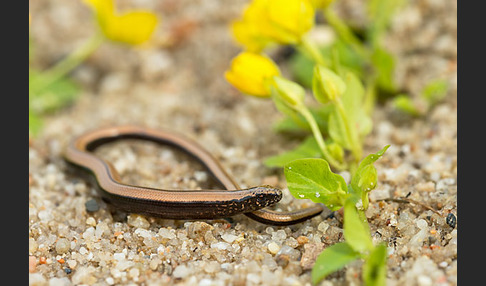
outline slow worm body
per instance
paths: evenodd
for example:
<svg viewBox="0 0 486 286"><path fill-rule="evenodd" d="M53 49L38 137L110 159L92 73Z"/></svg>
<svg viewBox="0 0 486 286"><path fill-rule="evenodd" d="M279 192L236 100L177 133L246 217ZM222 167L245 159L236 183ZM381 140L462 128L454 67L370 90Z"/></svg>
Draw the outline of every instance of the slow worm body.
<svg viewBox="0 0 486 286"><path fill-rule="evenodd" d="M100 129L86 133L73 140L66 150L64 157L70 163L87 171L93 175L96 180L100 194L104 200L113 205L128 212L141 213L169 219L210 219L223 218L243 213L249 217L263 223L278 225L289 225L304 221L321 213L324 209L319 205L292 212L277 212L264 208L278 202L282 197L281 190L268 186L263 186L241 189L231 176L227 174L217 160L203 148L195 142L174 133L135 126L119 126L108 128ZM123 139L137 139L150 141L163 145L174 146L199 161L207 170L226 189L216 190L170 190L129 185L122 183L119 175L113 165L95 155L93 151L101 145Z"/></svg>

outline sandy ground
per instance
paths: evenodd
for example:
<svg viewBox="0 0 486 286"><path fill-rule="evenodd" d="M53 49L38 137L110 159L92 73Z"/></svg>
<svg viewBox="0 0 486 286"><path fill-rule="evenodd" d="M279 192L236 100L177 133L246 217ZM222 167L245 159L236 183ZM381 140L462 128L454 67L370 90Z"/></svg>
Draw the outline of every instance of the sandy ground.
<svg viewBox="0 0 486 286"><path fill-rule="evenodd" d="M43 132L29 144L29 283L35 285L310 285L310 269L315 258L323 248L342 240L342 215L326 218L326 213L303 223L287 227L277 227L260 224L240 214L230 220L186 221L166 220L111 210L100 198L92 185L68 169L61 155L68 142L82 132L96 128L128 123L178 131L196 140L213 154L242 187L271 184L284 189L284 197L275 208L283 210L292 210L311 204L306 201L293 199L287 189L282 170L263 166L263 158L291 148L296 142L271 131L272 124L281 117L271 102L241 95L225 81L223 74L233 56L239 52L228 31L228 23L239 15L245 1L116 1L121 9L135 7L151 9L161 16L162 22L151 45L136 50L106 43L72 75L84 88L76 104L47 118ZM374 152L391 143L385 156L375 164L379 175L379 186L371 192L371 204L367 213L374 241L388 243L388 285L457 285L457 230L446 223L448 213L457 214L457 25L455 1L422 0L410 2L395 18L386 44L398 58L396 81L414 96L431 78L446 78L452 84L446 99L423 118L410 119L399 114L387 103L377 106L373 119L374 129L365 141L365 153ZM202 167L172 149L139 142L120 142L100 148L96 153L112 162L127 183L170 188L212 187ZM94 27L90 11L79 1L40 0L30 2L32 17L31 31L36 45L36 65L46 67L79 45L92 34ZM362 262L358 261L324 280L321 285L359 285ZM358 25L366 20L361 2L353 0L342 3L339 11ZM385 200L406 196L439 211L434 212L420 205ZM92 199L98 202L100 209L92 214L86 211L85 203Z"/></svg>

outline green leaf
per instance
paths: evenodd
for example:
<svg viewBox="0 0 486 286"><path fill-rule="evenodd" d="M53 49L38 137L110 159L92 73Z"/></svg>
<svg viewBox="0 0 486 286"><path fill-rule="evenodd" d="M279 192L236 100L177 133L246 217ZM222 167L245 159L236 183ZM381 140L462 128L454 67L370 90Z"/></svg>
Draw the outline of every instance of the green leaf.
<svg viewBox="0 0 486 286"><path fill-rule="evenodd" d="M371 154L364 158L360 163L351 181L351 184L353 188L359 190L360 186L359 182L365 180L366 180L366 175L369 173L365 172L369 165L371 165L383 156L384 154L390 146L391 145L387 145L384 147L379 151L373 154Z"/></svg>
<svg viewBox="0 0 486 286"><path fill-rule="evenodd" d="M42 126L42 119L34 113L33 112L29 110L29 134L31 134L33 136L37 135L40 130Z"/></svg>
<svg viewBox="0 0 486 286"><path fill-rule="evenodd" d="M423 89L421 94L423 98L427 101L430 106L432 106L443 100L447 93L449 87L449 83L445 80L441 79L437 79L437 80L432 81L426 85Z"/></svg>
<svg viewBox="0 0 486 286"><path fill-rule="evenodd" d="M404 94L400 94L393 99L393 106L397 109L412 116L419 116L422 114L421 113L414 104L410 97L409 96Z"/></svg>
<svg viewBox="0 0 486 286"><path fill-rule="evenodd" d="M345 76L344 78L347 88L341 98L341 100L343 107L343 111L348 119L350 127L349 133L348 131L343 116L339 111L337 105L332 111L329 116L328 128L330 137L336 142L346 149L351 149L356 144L360 144L360 136L363 137L372 131L372 120L367 114L364 105L365 91L363 85L358 77L351 72L345 72Z"/></svg>
<svg viewBox="0 0 486 286"><path fill-rule="evenodd" d="M375 247L369 255L365 262L363 266L363 280L365 285L374 286L386 286L386 270L387 249L385 244L380 244Z"/></svg>
<svg viewBox="0 0 486 286"><path fill-rule="evenodd" d="M298 121L294 120L294 118L293 117L285 116L280 120L273 124L273 131L281 133L294 134L298 136L301 135L308 134L310 130L310 128L306 121L304 121L303 117L301 116L300 115Z"/></svg>
<svg viewBox="0 0 486 286"><path fill-rule="evenodd" d="M327 62L331 62L332 54L332 50L337 51L341 69L351 71L360 77L363 75L363 64L366 59L362 59L350 46L338 38L331 45L319 48L323 57ZM312 87L313 70L316 63L310 58L299 50L297 50L289 60L289 66L294 79L303 86L307 88Z"/></svg>
<svg viewBox="0 0 486 286"><path fill-rule="evenodd" d="M339 144L343 147L347 149L351 149L353 145L352 140L348 135L346 131L346 125L343 118L339 112L336 107L329 115L328 128L329 134L333 141Z"/></svg>
<svg viewBox="0 0 486 286"><path fill-rule="evenodd" d="M368 206L368 192L375 188L377 184L377 176L375 166L374 168L373 163L383 156L386 151L391 145L387 145L376 153L369 155L361 161L357 169L354 174L350 184L354 192L357 196L362 198L363 207L366 210Z"/></svg>
<svg viewBox="0 0 486 286"><path fill-rule="evenodd" d="M338 38L331 47L331 50L337 51L337 56L339 59L340 70L344 72L339 75L344 76L346 72L351 72L360 78L363 78L365 73L368 72L364 70L365 66L365 62L369 61L369 59L361 57L359 53L356 52L354 48L350 45L344 42L342 39Z"/></svg>
<svg viewBox="0 0 486 286"><path fill-rule="evenodd" d="M303 53L301 51L297 50L292 56L289 60L289 65L293 76L298 83L305 87L311 87L312 83L313 69L315 64L314 61L307 56Z"/></svg>
<svg viewBox="0 0 486 286"><path fill-rule="evenodd" d="M373 53L371 56L371 60L376 70L377 79L376 80L378 86L382 89L387 92L394 93L396 90L396 86L394 81L395 57L387 51L382 48L378 47L373 51Z"/></svg>
<svg viewBox="0 0 486 286"><path fill-rule="evenodd" d="M301 114L295 114L295 116L287 116L282 119L276 123L273 127L276 132L292 134L298 136L307 135L311 132L311 128L307 122ZM309 110L313 116L316 121L323 136L327 136L328 118L329 114L333 108L331 105L322 105L316 108L309 108Z"/></svg>
<svg viewBox="0 0 486 286"><path fill-rule="evenodd" d="M369 226L364 213L360 214L360 212L356 207L356 199L354 196L350 196L345 202L344 207L344 236L347 242L354 250L358 252L363 253L372 249L373 245L371 240Z"/></svg>
<svg viewBox="0 0 486 286"><path fill-rule="evenodd" d="M361 81L354 73L350 72L346 72L344 78L347 88L341 99L346 111L348 117L356 127L358 132L362 137L370 133L372 129L372 119L368 116L364 107L365 94L365 90L363 85Z"/></svg>
<svg viewBox="0 0 486 286"><path fill-rule="evenodd" d="M344 151L342 147L338 144L334 142L331 142L327 143L326 141L326 146L327 150L331 156L332 157L338 161L342 163L344 162Z"/></svg>
<svg viewBox="0 0 486 286"><path fill-rule="evenodd" d="M45 80L49 79L43 74L34 70L29 70L29 108L40 114L53 112L73 102L77 97L80 91L78 85L68 78L62 78L54 82L47 87L38 92L39 93L31 92L36 90L35 83L40 83Z"/></svg>
<svg viewBox="0 0 486 286"><path fill-rule="evenodd" d="M368 16L370 20L370 24L367 30L367 36L370 40L373 46L379 45L381 38L386 30L392 19L394 14L405 2L404 0L395 0L391 1L387 0L369 0L367 8Z"/></svg>
<svg viewBox="0 0 486 286"><path fill-rule="evenodd" d="M285 165L284 172L289 190L293 196L299 199L309 199L317 203L324 203L330 209L334 211L339 209L343 206L347 193L347 187L343 177L331 171L329 164L325 159L297 159Z"/></svg>
<svg viewBox="0 0 486 286"><path fill-rule="evenodd" d="M293 160L305 158L316 158L321 157L321 152L319 147L314 137L310 136L305 139L305 141L292 150L278 155L267 158L264 162L265 165L269 167L282 167Z"/></svg>
<svg viewBox="0 0 486 286"><path fill-rule="evenodd" d="M315 285L322 280L328 275L343 268L344 266L357 259L360 258L360 254L354 250L345 242L341 242L328 247L319 255L314 265L311 273L312 283Z"/></svg>

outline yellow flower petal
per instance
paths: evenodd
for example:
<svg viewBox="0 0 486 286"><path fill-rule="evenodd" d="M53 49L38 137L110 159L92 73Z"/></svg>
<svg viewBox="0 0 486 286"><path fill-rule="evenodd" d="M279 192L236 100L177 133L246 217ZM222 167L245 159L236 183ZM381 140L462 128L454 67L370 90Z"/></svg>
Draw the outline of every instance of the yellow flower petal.
<svg viewBox="0 0 486 286"><path fill-rule="evenodd" d="M232 60L231 66L230 70L226 71L225 77L229 83L242 92L250 95L262 97L270 97L270 89L267 84L269 79L276 75L280 75L280 71L277 65L269 58L259 54L248 52L242 52Z"/></svg>
<svg viewBox="0 0 486 286"><path fill-rule="evenodd" d="M104 35L111 40L124 43L136 45L136 44L140 44L149 40L157 25L157 17L153 13L144 11L135 11L133 12L129 12L120 16L116 15L109 17L104 28Z"/></svg>
<svg viewBox="0 0 486 286"><path fill-rule="evenodd" d="M84 0L84 4L85 3L89 6L95 11L98 22L100 26L100 27L104 27L106 25L106 21L108 17L110 17L114 15L114 5L112 0Z"/></svg>
<svg viewBox="0 0 486 286"><path fill-rule="evenodd" d="M252 23L248 21L239 20L233 22L231 26L232 31L234 37L237 42L245 47L247 51L254 52L259 52L263 50L270 42L268 38L262 36L258 28Z"/></svg>
<svg viewBox="0 0 486 286"><path fill-rule="evenodd" d="M294 36L295 38L300 39L302 35L311 29L314 24L314 17L315 11L311 4L308 0L269 0L267 9L269 21L282 30Z"/></svg>
<svg viewBox="0 0 486 286"><path fill-rule="evenodd" d="M138 10L140 11L130 11L120 15L115 13L113 0L85 0L83 1L95 11L98 23L104 35L109 39L113 41L136 45L149 40L156 27L158 20L156 15L148 11Z"/></svg>
<svg viewBox="0 0 486 286"><path fill-rule="evenodd" d="M314 24L314 16L315 10L309 0L253 0L250 4L244 11L241 19L233 24L232 28L235 39L251 51L260 51L271 42L283 44L296 44L301 40L302 36L312 28Z"/></svg>

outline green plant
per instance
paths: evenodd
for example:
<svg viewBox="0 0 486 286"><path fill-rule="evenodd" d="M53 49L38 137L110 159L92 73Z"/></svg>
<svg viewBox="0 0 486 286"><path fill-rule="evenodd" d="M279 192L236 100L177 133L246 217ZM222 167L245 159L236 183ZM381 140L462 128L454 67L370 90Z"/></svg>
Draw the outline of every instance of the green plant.
<svg viewBox="0 0 486 286"><path fill-rule="evenodd" d="M368 2L368 12L373 21L365 32L365 41L358 38L354 32L333 10L332 1L287 0L285 5L279 6L273 0L253 0L240 19L232 25L235 38L246 50L232 60L231 68L225 74L227 80L245 94L272 99L276 107L285 117L275 128L281 132L298 132L305 135L302 143L292 150L266 159L265 164L272 167L283 167L289 190L294 197L325 204L331 210L344 209L344 234L346 241L329 247L320 254L312 272L312 282L316 283L353 260L365 259L362 280L368 285L384 285L386 274L386 245L373 245L364 211L369 207L368 193L377 186L377 173L373 163L383 155L389 146L361 160L363 151L363 138L372 131L371 115L377 99L377 92L392 94L398 91L393 81L394 57L382 47L382 38L393 12L401 3L395 1L373 0ZM315 25L287 26L280 19L304 19L307 24L309 19L309 4L317 11L321 10L328 23L335 31L337 39L331 46L319 48L306 33ZM277 44L295 45L298 52L291 62L298 83L283 77L276 64L270 64L271 59L261 53L268 47ZM348 186L340 175L331 170L350 170L351 181ZM312 90L313 101L305 101L307 87ZM295 7L307 7L302 10Z"/></svg>
<svg viewBox="0 0 486 286"><path fill-rule="evenodd" d="M47 114L51 113L67 105L74 101L79 93L80 87L73 81L67 77L69 73L91 55L101 44L107 40L128 45L139 45L149 40L155 29L158 22L157 16L151 12L142 10L130 11L120 14L115 11L114 2L111 0L85 0L84 3L91 7L94 11L99 29L82 45L56 64L46 70L41 71L29 64L29 134L34 135L39 131L42 125L42 117ZM35 54L32 37L29 34L29 62L31 62ZM29 24L31 24L31 18L29 13Z"/></svg>
<svg viewBox="0 0 486 286"><path fill-rule="evenodd" d="M431 81L426 85L424 87L418 97L414 100L405 94L401 94L397 96L393 99L393 104L395 108L403 112L412 116L417 117L423 116L429 112L433 107L443 100L447 93L449 86L448 82L444 80L440 79L436 79Z"/></svg>

